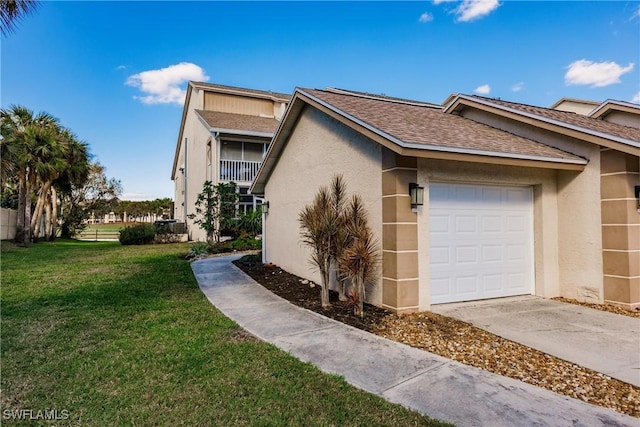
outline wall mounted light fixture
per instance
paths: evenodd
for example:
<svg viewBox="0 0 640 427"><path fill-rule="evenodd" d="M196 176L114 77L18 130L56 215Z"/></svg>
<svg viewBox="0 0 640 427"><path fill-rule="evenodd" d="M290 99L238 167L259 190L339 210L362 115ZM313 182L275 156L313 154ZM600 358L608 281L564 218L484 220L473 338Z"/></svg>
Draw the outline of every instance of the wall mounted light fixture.
<svg viewBox="0 0 640 427"><path fill-rule="evenodd" d="M424 187L419 186L417 183L409 183L409 193L411 201L411 205L412 209L416 209L419 206L423 206L424 191Z"/></svg>
<svg viewBox="0 0 640 427"><path fill-rule="evenodd" d="M262 211L265 215L266 214L269 212L269 202L267 201L261 205L262 207Z"/></svg>

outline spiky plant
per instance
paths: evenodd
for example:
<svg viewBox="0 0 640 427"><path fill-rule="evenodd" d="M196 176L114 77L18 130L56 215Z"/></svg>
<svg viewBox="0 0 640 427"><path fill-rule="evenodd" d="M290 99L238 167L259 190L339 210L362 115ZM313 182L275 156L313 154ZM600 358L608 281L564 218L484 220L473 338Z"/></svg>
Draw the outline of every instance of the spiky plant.
<svg viewBox="0 0 640 427"><path fill-rule="evenodd" d="M346 184L343 175L339 174L334 176L331 183L330 191L332 214L336 219L338 223L331 250L331 271L335 272L337 281L339 298L340 301L345 301L348 299L345 293L345 286L346 276L340 273L339 261L341 258L348 241L348 234L346 228L346 207L348 203Z"/></svg>
<svg viewBox="0 0 640 427"><path fill-rule="evenodd" d="M352 294L357 301L354 311L357 316L364 317L365 286L374 279L379 261L379 254L378 245L368 225L367 216L362 200L358 195L354 195L347 210L345 224L348 237L348 244L345 248L339 261L341 273L348 277L355 288Z"/></svg>
<svg viewBox="0 0 640 427"><path fill-rule="evenodd" d="M333 213L331 197L329 190L323 186L316 195L312 204L305 206L299 215L299 221L301 229L300 234L302 243L310 247L312 251L310 263L318 269L321 275L321 300L322 306L326 308L330 305L329 298L329 287L331 263L335 238L339 228L339 218Z"/></svg>

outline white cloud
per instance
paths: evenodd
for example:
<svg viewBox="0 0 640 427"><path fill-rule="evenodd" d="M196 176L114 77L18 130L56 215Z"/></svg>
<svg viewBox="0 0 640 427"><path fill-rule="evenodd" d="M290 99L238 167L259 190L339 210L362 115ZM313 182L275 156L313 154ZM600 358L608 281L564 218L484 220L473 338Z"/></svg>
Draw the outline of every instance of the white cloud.
<svg viewBox="0 0 640 427"><path fill-rule="evenodd" d="M522 90L523 90L525 84L523 83L525 82L519 82L515 84L511 87L511 90L514 92L518 92Z"/></svg>
<svg viewBox="0 0 640 427"><path fill-rule="evenodd" d="M442 3L458 1L459 0L433 0L433 4L436 5L438 5Z"/></svg>
<svg viewBox="0 0 640 427"><path fill-rule="evenodd" d="M424 23L429 22L433 20L433 15L427 12L426 12L422 14L419 19L419 22Z"/></svg>
<svg viewBox="0 0 640 427"><path fill-rule="evenodd" d="M146 96L134 96L134 99L138 99L145 104L162 104L173 103L182 105L187 92L180 87L186 82L190 80L199 81L207 81L209 78L202 68L192 63L182 62L165 68L145 71L131 76L126 80L126 84L140 89Z"/></svg>
<svg viewBox="0 0 640 427"><path fill-rule="evenodd" d="M624 74L632 71L634 67L634 63L629 63L626 67L622 67L614 62L595 62L583 59L574 62L567 66L568 70L565 75L565 84L570 85L591 85L591 87L602 87L617 83L620 83L620 77Z"/></svg>
<svg viewBox="0 0 640 427"><path fill-rule="evenodd" d="M639 5L633 14L631 18L632 19L636 18L640 18L640 7Z"/></svg>
<svg viewBox="0 0 640 427"><path fill-rule="evenodd" d="M487 84L477 87L474 91L476 93L482 95L486 95L490 93L491 89L489 85Z"/></svg>
<svg viewBox="0 0 640 427"><path fill-rule="evenodd" d="M640 91L639 91L633 96L632 101L634 103L640 104Z"/></svg>
<svg viewBox="0 0 640 427"><path fill-rule="evenodd" d="M499 0L464 0L455 10L454 12L457 16L457 22L468 22L486 16L500 6Z"/></svg>
<svg viewBox="0 0 640 427"><path fill-rule="evenodd" d="M123 70L127 68L128 67L124 65L120 65L116 67L116 70Z"/></svg>

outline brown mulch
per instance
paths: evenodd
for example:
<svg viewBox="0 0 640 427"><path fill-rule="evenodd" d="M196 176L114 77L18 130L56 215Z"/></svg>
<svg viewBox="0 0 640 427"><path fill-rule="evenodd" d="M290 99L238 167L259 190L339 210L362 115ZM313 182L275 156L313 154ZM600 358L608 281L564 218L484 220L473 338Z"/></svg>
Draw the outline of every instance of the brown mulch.
<svg viewBox="0 0 640 427"><path fill-rule="evenodd" d="M357 328L476 367L498 374L510 377L597 405L640 418L640 388L497 336L459 320L429 312L424 312L406 315L396 315L378 307L365 304L365 318L361 319L353 314L353 305L347 302L339 301L337 293L330 291L331 307L323 308L320 303L320 286L302 279L275 266L261 264L258 258L244 259L233 262L241 269L264 287L292 303Z"/></svg>
<svg viewBox="0 0 640 427"><path fill-rule="evenodd" d="M558 301L572 304L584 306L595 309L599 310L627 316L632 317L640 318L640 310L628 310L612 304L602 304L582 302L574 299L570 299L562 297L552 298L552 299Z"/></svg>

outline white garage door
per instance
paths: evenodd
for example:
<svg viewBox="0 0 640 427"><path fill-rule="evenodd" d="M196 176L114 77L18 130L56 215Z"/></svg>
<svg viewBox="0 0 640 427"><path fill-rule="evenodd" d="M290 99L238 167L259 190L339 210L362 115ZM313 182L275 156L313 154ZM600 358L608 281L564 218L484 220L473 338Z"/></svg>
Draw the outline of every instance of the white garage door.
<svg viewBox="0 0 640 427"><path fill-rule="evenodd" d="M436 183L429 185L429 214L431 304L483 299L528 294L534 290L533 251L532 192L530 187L513 187Z"/></svg>

